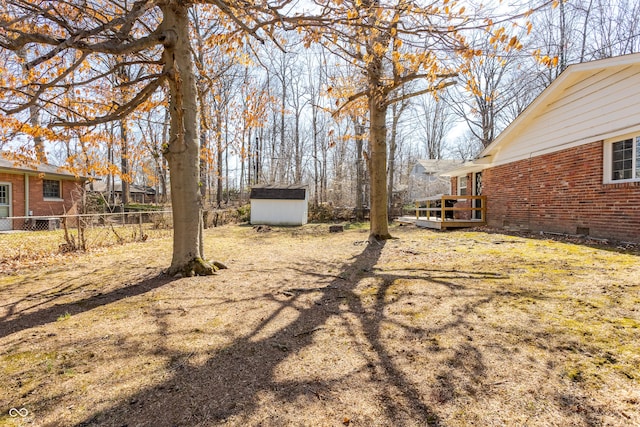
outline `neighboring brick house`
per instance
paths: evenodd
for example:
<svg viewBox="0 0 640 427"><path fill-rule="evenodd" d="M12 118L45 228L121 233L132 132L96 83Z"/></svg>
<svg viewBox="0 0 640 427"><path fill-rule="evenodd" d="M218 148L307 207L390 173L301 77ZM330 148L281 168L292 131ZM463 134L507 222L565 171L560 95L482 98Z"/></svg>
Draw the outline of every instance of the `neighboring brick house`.
<svg viewBox="0 0 640 427"><path fill-rule="evenodd" d="M118 182L114 183L113 188L109 188L106 182L100 181L94 181L85 185L88 192L101 193L105 200L110 200L115 197L116 204L120 204L122 199L122 183ZM151 187L131 184L129 186L129 195L130 203L139 203L141 204L156 203L156 190Z"/></svg>
<svg viewBox="0 0 640 427"><path fill-rule="evenodd" d="M452 177L452 194L481 194L487 197L487 221L490 226L524 230L587 235L598 238L640 242L640 53L570 66L473 161L445 174Z"/></svg>
<svg viewBox="0 0 640 427"><path fill-rule="evenodd" d="M44 217L58 216L73 211L78 200L78 194L77 189L82 186L84 179L62 171L54 166L42 164L34 168L26 166L16 165L0 156L0 231L4 230L21 229L25 227L27 216ZM23 218L5 219L11 217L21 217Z"/></svg>

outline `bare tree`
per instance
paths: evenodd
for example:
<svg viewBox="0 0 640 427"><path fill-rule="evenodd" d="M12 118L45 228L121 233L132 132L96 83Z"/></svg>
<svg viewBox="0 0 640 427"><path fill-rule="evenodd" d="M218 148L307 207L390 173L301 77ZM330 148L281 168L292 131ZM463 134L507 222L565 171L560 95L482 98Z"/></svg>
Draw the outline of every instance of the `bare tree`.
<svg viewBox="0 0 640 427"><path fill-rule="evenodd" d="M37 3L9 0L3 3L4 13L0 19L0 53L3 57L3 74L24 64L32 77L28 82L18 81L2 89L0 109L6 114L20 115L37 104L45 124L62 130L84 126L94 126L124 118L164 87L169 91L170 137L164 151L171 173L171 191L174 221L173 259L168 273L197 274L212 274L216 268L204 260L202 228L202 197L199 191L199 125L196 80L188 12L195 2L172 0L111 1L105 8L105 2L94 0ZM230 45L237 44L242 33L258 36L259 29L276 22L273 8L244 2L211 0L198 2L203 11L220 14L230 31L227 40ZM104 94L104 81L119 71L122 64L109 68L95 66L98 56L129 56L143 71L136 80L127 83L129 97L119 102ZM74 100L64 96L71 91L77 94ZM21 60L15 52L21 52L26 61Z"/></svg>
<svg viewBox="0 0 640 427"><path fill-rule="evenodd" d="M449 91L449 95L442 98L447 101L449 106L466 124L471 134L481 142L485 147L493 141L501 129L502 116L511 103L509 85L513 81L508 78L508 72L518 64L512 50L502 55L495 53L490 53L481 57L473 58L467 65L467 73L461 76L462 82L471 91ZM477 47L485 52L490 52L491 46L484 42Z"/></svg>
<svg viewBox="0 0 640 427"><path fill-rule="evenodd" d="M412 110L414 119L416 132L420 141L423 141L424 149L427 159L441 159L444 152L446 137L448 133L452 128L455 122L453 112L447 103L441 98L427 94L417 98Z"/></svg>
<svg viewBox="0 0 640 427"><path fill-rule="evenodd" d="M387 178L388 180L388 199L387 204L389 212L391 212L396 174L396 170L395 169L398 144L399 123L403 114L409 105L409 99L403 99L399 102L391 105L391 126L389 140L389 152Z"/></svg>

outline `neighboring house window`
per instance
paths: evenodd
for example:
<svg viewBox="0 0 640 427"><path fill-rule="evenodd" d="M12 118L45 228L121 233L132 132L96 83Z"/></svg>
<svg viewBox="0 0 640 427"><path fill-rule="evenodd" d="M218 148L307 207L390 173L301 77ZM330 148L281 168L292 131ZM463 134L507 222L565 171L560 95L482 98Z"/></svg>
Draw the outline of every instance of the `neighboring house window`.
<svg viewBox="0 0 640 427"><path fill-rule="evenodd" d="M467 180L468 182L467 176L461 176L463 177L458 177L458 195L467 195Z"/></svg>
<svg viewBox="0 0 640 427"><path fill-rule="evenodd" d="M7 184L0 184L0 205L8 205L9 203L9 185Z"/></svg>
<svg viewBox="0 0 640 427"><path fill-rule="evenodd" d="M43 179L43 198L52 198L61 199L61 182L58 180L51 180Z"/></svg>
<svg viewBox="0 0 640 427"><path fill-rule="evenodd" d="M605 182L631 181L640 180L640 136L613 142L606 146L605 159Z"/></svg>

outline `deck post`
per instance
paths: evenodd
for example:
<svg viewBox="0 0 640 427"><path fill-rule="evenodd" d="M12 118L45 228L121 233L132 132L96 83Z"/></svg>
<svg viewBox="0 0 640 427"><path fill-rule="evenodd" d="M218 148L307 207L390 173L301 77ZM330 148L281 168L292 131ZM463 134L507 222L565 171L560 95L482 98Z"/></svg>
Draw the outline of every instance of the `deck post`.
<svg viewBox="0 0 640 427"><path fill-rule="evenodd" d="M486 202L486 196L480 196L481 198L481 221L484 223L486 223L486 207L487 209Z"/></svg>

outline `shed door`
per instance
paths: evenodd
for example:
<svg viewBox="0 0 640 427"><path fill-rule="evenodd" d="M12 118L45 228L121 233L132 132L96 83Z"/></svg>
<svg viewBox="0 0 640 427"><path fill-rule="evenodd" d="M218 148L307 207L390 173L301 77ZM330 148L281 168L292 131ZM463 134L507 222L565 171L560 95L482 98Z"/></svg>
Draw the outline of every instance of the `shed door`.
<svg viewBox="0 0 640 427"><path fill-rule="evenodd" d="M5 219L11 216L11 184L0 184L0 230L4 231L12 229L12 225L11 220Z"/></svg>

